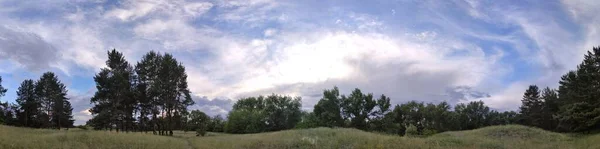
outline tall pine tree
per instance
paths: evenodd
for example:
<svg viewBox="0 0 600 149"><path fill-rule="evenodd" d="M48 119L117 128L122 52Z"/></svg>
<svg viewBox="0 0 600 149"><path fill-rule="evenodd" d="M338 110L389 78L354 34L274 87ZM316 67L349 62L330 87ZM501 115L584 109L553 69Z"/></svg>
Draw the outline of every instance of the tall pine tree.
<svg viewBox="0 0 600 149"><path fill-rule="evenodd" d="M535 85L530 85L523 95L522 104L520 108L520 113L522 117L521 122L522 124L527 125L539 127L542 125L542 115L541 115L543 103L540 97L540 93L539 88Z"/></svg>
<svg viewBox="0 0 600 149"><path fill-rule="evenodd" d="M111 125L115 125L117 131L130 131L133 127L134 120L133 113L137 103L136 98L134 98L133 88L134 86L134 79L133 69L121 53L114 49L111 51L107 52L108 58L106 62L107 68L102 68L100 72L95 77L97 91L94 97L92 97L91 102L95 104L91 111L94 114L98 115L103 114L103 116L98 117L103 119L95 119L94 122Z"/></svg>
<svg viewBox="0 0 600 149"><path fill-rule="evenodd" d="M72 117L71 113L72 109L70 105L69 99L66 97L67 93L66 86L62 83L59 80L55 74L51 72L45 72L35 86L36 95L39 99L42 104L42 108L46 111L42 111L46 114L39 119L48 125L46 127L61 129L61 126L64 127L69 123L72 125Z"/></svg>
<svg viewBox="0 0 600 149"><path fill-rule="evenodd" d="M558 95L556 91L556 90L546 87L542 92L541 99L543 99L543 105L541 114L542 116L542 128L546 129L547 130L553 130L557 127L557 122L554 117L558 111Z"/></svg>
<svg viewBox="0 0 600 149"><path fill-rule="evenodd" d="M19 105L21 113L17 115L18 119L23 126L28 127L40 127L41 123L39 118L42 116L40 112L41 106L41 101L36 97L35 90L35 85L34 81L29 79L22 82L20 87L18 88L16 101Z"/></svg>

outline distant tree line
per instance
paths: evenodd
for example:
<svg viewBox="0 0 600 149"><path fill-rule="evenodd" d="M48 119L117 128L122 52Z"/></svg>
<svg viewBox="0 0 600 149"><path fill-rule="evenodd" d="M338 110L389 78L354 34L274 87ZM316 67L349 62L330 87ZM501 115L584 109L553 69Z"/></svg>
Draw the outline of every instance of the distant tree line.
<svg viewBox="0 0 600 149"><path fill-rule="evenodd" d="M462 103L455 106L453 111L448 102L442 102L437 104L412 101L402 104L397 105L392 108L389 97L382 95L377 99L370 93L365 95L361 90L355 89L349 96L340 95L338 87L334 87L333 89L324 91L323 97L314 107L313 112L304 112L302 120L297 126L299 128L324 127L345 127L354 128L367 131L371 131L401 135L428 135L446 131L474 129L487 126L511 124L516 121L517 112L500 112L492 110L481 101L474 101L466 104Z"/></svg>
<svg viewBox="0 0 600 149"><path fill-rule="evenodd" d="M0 124L4 124L16 126L38 128L55 128L57 129L73 127L74 120L72 114L73 109L67 97L67 93L66 86L62 83L59 80L55 74L51 72L45 72L38 81L34 81L29 79L23 81L17 91L17 95L16 104L2 103L0 101ZM0 97L4 96L7 90L0 85ZM0 76L0 84L2 80Z"/></svg>
<svg viewBox="0 0 600 149"><path fill-rule="evenodd" d="M522 105L520 108L520 114L519 123L525 125L533 126L549 130L564 132L594 132L600 130L600 47L595 47L584 55L584 59L577 67L575 71L570 71L561 77L558 89L551 89L547 87L540 92L539 88L535 85L531 85L525 92L522 101Z"/></svg>
<svg viewBox="0 0 600 149"><path fill-rule="evenodd" d="M491 109L479 101L456 105L453 111L449 104L445 102L437 104L412 101L392 107L389 96L381 95L376 100L372 94L365 94L357 88L349 96L341 95L338 88L334 88L323 92L323 97L314 107L313 112L301 111L301 97L295 97L276 95L242 98L233 105L233 110L229 112L228 119L225 123L223 132L230 133L254 133L283 130L295 128L338 127L354 128L362 130L401 135L428 135L446 131L474 129L494 125L502 125L516 123L517 113L512 111L506 112L499 112Z"/></svg>

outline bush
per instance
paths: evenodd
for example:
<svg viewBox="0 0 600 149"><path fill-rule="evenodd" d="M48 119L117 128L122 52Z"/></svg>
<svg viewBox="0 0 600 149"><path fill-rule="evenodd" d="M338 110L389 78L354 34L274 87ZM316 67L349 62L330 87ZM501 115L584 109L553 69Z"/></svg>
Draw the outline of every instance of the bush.
<svg viewBox="0 0 600 149"><path fill-rule="evenodd" d="M75 127L83 130L88 130L88 127L84 125L79 125Z"/></svg>
<svg viewBox="0 0 600 149"><path fill-rule="evenodd" d="M206 130L203 128L197 128L196 131L196 136L205 136L206 134Z"/></svg>
<svg viewBox="0 0 600 149"><path fill-rule="evenodd" d="M406 128L406 132L405 135L408 136L418 136L419 134L417 127L411 124Z"/></svg>

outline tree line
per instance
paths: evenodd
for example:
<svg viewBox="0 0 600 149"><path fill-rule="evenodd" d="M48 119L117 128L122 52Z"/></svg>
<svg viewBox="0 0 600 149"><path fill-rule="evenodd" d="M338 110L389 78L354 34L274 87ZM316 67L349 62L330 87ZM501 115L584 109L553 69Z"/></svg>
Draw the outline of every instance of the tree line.
<svg viewBox="0 0 600 149"><path fill-rule="evenodd" d="M453 110L447 102L443 102L436 104L413 101L392 107L389 97L382 95L376 98L371 93L365 94L360 89L356 89L349 95L341 95L338 87L328 90L324 90L322 97L311 112L301 110L301 98L273 94L268 96L248 97L240 99L233 105L233 109L229 112L227 121L221 124L225 133L254 133L276 131L297 128L296 129L322 127L339 127L354 128L362 130L401 135L428 135L446 131L474 129L487 126L511 124L517 122L517 113L512 111L502 112L491 110L481 101L477 101L456 105ZM207 118L204 125L214 126L214 124L208 124L211 118Z"/></svg>
<svg viewBox="0 0 600 149"><path fill-rule="evenodd" d="M584 56L583 61L579 64L575 70L570 71L562 76L560 80L558 89L551 89L547 87L541 91L536 85L532 85L525 91L520 109L520 113L521 117L519 121L521 124L538 127L548 130L563 132L592 132L600 130L600 47L593 47L592 50L587 52Z"/></svg>
<svg viewBox="0 0 600 149"><path fill-rule="evenodd" d="M53 128L57 129L73 127L74 120L72 114L73 109L67 97L67 92L66 87L53 72L46 72L36 81L29 79L23 81L17 91L17 95L16 104L2 103L0 101L0 124L37 128ZM0 97L4 96L7 90L0 85ZM1 76L0 78L0 84L2 81Z"/></svg>

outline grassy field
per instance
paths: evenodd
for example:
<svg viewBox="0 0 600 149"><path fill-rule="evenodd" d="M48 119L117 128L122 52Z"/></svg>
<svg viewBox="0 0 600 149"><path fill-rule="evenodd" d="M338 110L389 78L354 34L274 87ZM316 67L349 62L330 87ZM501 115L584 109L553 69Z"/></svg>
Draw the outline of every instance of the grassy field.
<svg viewBox="0 0 600 149"><path fill-rule="evenodd" d="M204 137L196 137L193 132L176 132L174 137L161 136L139 133L121 133L73 129L66 131L20 128L4 126L0 126L0 148L24 148L28 149L67 148L79 149L96 148L158 148L162 149L171 148L193 149L232 148L272 148L276 149L295 148L405 148L409 149L420 148L487 148L492 149L515 148L554 148L558 149L581 148L600 149L600 135L574 135L555 133L523 126L511 125L507 126L497 126L467 131L449 132L438 134L424 138L403 137L373 133L352 129L339 129L321 128L301 130L292 130L276 132L255 134L237 135L210 133Z"/></svg>

